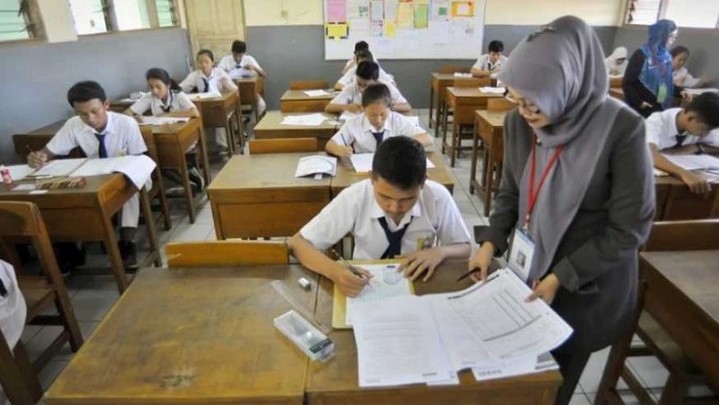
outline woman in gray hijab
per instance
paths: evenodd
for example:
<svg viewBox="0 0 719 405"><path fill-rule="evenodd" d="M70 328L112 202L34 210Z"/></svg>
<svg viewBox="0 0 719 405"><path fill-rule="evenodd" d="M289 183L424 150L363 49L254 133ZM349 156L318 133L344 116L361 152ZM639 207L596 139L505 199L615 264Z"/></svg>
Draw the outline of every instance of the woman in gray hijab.
<svg viewBox="0 0 719 405"><path fill-rule="evenodd" d="M485 277L492 258L502 254L508 249L508 238L513 237L510 265L534 290L529 299L543 298L574 330L572 336L552 353L559 364L564 381L556 399L556 404L567 404L591 353L613 343L628 330L637 299L637 249L648 235L654 212L654 189L652 165L645 142L644 122L638 115L621 103L607 96L608 80L601 44L592 28L576 17L568 16L558 19L522 40L497 78L508 86L508 97L517 103L518 109L508 113L504 125L505 156L502 181L489 225L477 242L482 246L469 263L469 269L481 269L474 277L477 281Z"/></svg>

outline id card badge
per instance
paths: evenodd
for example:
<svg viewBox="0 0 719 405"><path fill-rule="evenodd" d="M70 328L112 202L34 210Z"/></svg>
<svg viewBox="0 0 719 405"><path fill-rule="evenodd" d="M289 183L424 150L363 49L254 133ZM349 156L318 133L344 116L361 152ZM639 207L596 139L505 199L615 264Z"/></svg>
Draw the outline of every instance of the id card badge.
<svg viewBox="0 0 719 405"><path fill-rule="evenodd" d="M436 235L434 234L430 234L423 238L421 237L416 239L417 247L416 245L417 251L423 250L430 249L436 245Z"/></svg>
<svg viewBox="0 0 719 405"><path fill-rule="evenodd" d="M525 282L528 280L529 273L535 249L535 245L530 236L523 230L518 228L514 233L508 263L510 269L521 279Z"/></svg>
<svg viewBox="0 0 719 405"><path fill-rule="evenodd" d="M667 88L666 84L663 83L659 85L659 86L657 94L657 100L658 104L663 104L667 98Z"/></svg>

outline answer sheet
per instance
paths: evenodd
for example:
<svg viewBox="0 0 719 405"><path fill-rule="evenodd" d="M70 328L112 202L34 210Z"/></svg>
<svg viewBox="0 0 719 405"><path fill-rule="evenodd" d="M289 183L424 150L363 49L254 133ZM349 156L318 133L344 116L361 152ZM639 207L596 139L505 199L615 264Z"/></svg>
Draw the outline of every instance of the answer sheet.
<svg viewBox="0 0 719 405"><path fill-rule="evenodd" d="M51 161L41 168L29 175L30 177L37 176L56 177L67 176L75 170L87 160L86 158L74 158L70 159L57 159Z"/></svg>
<svg viewBox="0 0 719 405"><path fill-rule="evenodd" d="M409 279L405 278L398 265L393 264L391 265L355 265L370 272L373 276L368 284L356 298L347 297L345 320L346 325L352 325L352 314L356 306L361 303L376 301L392 297L404 295L411 295L412 291Z"/></svg>
<svg viewBox="0 0 719 405"><path fill-rule="evenodd" d="M290 115L284 116L281 122L281 125L304 126L319 126L325 121L326 117L319 113L313 113L315 114Z"/></svg>
<svg viewBox="0 0 719 405"><path fill-rule="evenodd" d="M350 159L354 168L356 172L369 172L372 168L372 164L374 153L360 153L358 154L353 154ZM427 169L436 167L427 157L426 161L426 165Z"/></svg>

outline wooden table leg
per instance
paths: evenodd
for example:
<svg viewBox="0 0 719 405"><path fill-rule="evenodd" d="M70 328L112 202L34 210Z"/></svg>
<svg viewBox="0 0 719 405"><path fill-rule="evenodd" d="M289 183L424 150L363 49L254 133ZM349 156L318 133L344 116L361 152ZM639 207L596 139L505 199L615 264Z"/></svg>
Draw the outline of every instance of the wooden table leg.
<svg viewBox="0 0 719 405"><path fill-rule="evenodd" d="M152 214L147 191L144 186L140 191L140 202L142 211L145 218L146 230L151 253L155 255L155 264L158 268L162 266L162 260L160 254L157 233L155 226L155 223L152 218Z"/></svg>
<svg viewBox="0 0 719 405"><path fill-rule="evenodd" d="M430 88L430 93L429 114L429 128L432 128L433 121L433 117L434 97L434 88L431 83Z"/></svg>
<svg viewBox="0 0 719 405"><path fill-rule="evenodd" d="M190 224L195 222L195 213L194 200L191 188L189 179L189 175L187 167L187 163L183 152L181 159L182 163L179 168L182 181L182 185L184 190L185 195L185 199L188 206L188 215Z"/></svg>
<svg viewBox="0 0 719 405"><path fill-rule="evenodd" d="M111 264L111 268L119 291L121 295L126 289L128 284L123 262L119 250L114 228L111 219L111 215L105 210L104 206L100 206L102 218L103 232L105 236L103 241Z"/></svg>
<svg viewBox="0 0 719 405"><path fill-rule="evenodd" d="M494 166L493 161L493 156L491 152L492 145L488 143L485 146L483 169L483 195L484 215L485 217L489 216L491 204L491 197L492 189L494 184L493 179L493 170Z"/></svg>
<svg viewBox="0 0 719 405"><path fill-rule="evenodd" d="M207 150L206 143L206 137L204 129L200 124L198 131L199 131L198 140L198 145L200 156L200 163L203 169L203 176L205 180L205 184L209 185L211 181L211 177L210 168Z"/></svg>
<svg viewBox="0 0 719 405"><path fill-rule="evenodd" d="M478 157L479 147L479 126L475 120L475 127L472 144L472 153L471 162L470 175L469 188L470 194L474 194L474 183L476 180L476 173Z"/></svg>

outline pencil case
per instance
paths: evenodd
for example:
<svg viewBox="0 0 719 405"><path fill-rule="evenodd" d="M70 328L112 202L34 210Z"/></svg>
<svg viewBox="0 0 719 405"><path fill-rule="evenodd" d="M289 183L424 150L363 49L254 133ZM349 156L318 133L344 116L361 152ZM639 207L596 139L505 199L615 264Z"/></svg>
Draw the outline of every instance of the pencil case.
<svg viewBox="0 0 719 405"><path fill-rule="evenodd" d="M315 327L295 310L291 310L273 319L274 326L288 338L311 359L323 362L331 358L334 353L335 347L334 343L323 333Z"/></svg>

